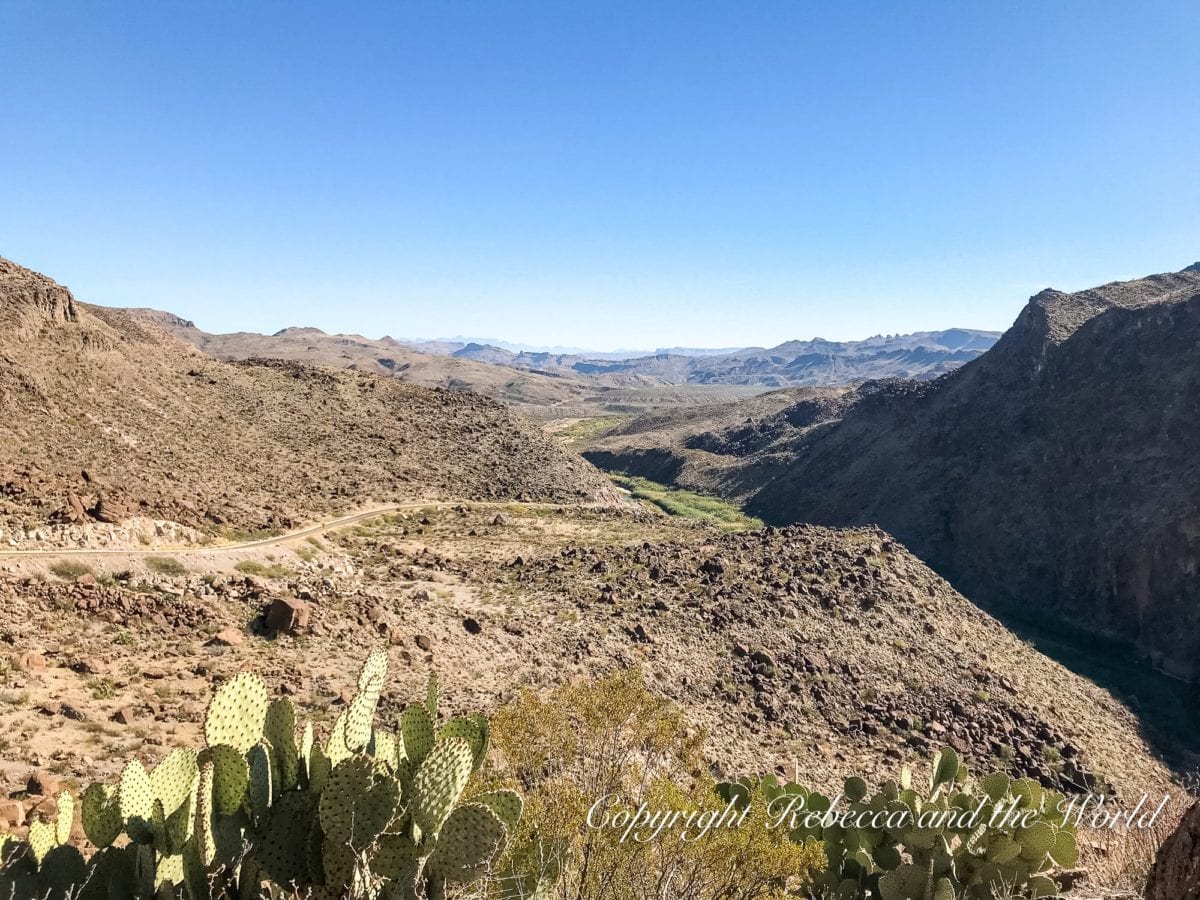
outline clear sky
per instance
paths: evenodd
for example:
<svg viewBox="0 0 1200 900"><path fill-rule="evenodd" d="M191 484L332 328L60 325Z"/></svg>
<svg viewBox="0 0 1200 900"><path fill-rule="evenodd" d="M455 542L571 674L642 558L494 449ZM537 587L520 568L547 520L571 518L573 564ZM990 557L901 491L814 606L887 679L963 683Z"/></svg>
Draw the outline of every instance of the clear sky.
<svg viewBox="0 0 1200 900"><path fill-rule="evenodd" d="M591 348L768 345L792 338L842 338L950 327L1007 328L1028 296L1046 285L1068 289L1184 267L1200 258L1200 2L727 2L434 0L363 3L0 0L0 254L52 275L89 302L170 308L209 330L272 331L289 324L408 338L466 334Z"/></svg>

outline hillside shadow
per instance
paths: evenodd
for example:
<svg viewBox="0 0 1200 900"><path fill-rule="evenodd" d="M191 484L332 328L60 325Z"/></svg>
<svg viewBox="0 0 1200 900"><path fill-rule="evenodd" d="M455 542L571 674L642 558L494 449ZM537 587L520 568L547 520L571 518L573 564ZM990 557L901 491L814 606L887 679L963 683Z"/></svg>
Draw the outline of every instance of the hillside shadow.
<svg viewBox="0 0 1200 900"><path fill-rule="evenodd" d="M1058 621L1020 615L1009 609L986 608L988 612L1040 652L1108 691L1138 719L1143 736L1165 763L1180 775L1195 771L1200 764L1200 687L1161 674L1130 642L1076 630Z"/></svg>

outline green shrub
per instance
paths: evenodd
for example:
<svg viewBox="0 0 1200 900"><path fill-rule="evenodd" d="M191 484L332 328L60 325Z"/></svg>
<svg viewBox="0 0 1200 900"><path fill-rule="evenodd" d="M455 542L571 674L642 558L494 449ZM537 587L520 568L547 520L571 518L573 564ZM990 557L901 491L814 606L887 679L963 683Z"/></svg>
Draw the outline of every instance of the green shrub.
<svg viewBox="0 0 1200 900"><path fill-rule="evenodd" d="M50 565L50 571L55 575L62 579L72 581L86 574L92 574L92 568L80 562L68 560L63 560Z"/></svg>
<svg viewBox="0 0 1200 900"><path fill-rule="evenodd" d="M145 557L145 565L149 570L158 574L170 576L181 576L187 574L187 568L178 560L172 557L154 556Z"/></svg>
<svg viewBox="0 0 1200 900"><path fill-rule="evenodd" d="M255 560L245 560L236 564L234 568L240 573L253 576L276 579L288 577L291 573L290 569L278 563L266 563Z"/></svg>
<svg viewBox="0 0 1200 900"><path fill-rule="evenodd" d="M588 826L589 811L600 797L621 797L608 813L628 813L644 802L649 809L666 812L720 811L701 751L704 734L690 733L679 709L648 691L638 670L630 669L581 686L562 686L543 699L527 692L493 716L493 738L507 765L507 776L527 795L527 812L491 886L493 896L559 898L563 900L629 900L665 896L775 900L806 884L811 874L825 864L820 846L797 846L782 832L765 828L765 806L761 803L738 828L715 828L702 836L669 827L651 841L622 840L621 829Z"/></svg>
<svg viewBox="0 0 1200 900"><path fill-rule="evenodd" d="M829 862L814 884L820 896L848 900L871 897L875 900L996 900L1009 896L1056 897L1060 888L1048 874L1055 866L1072 867L1078 862L1074 828L1066 819L1063 796L1026 777L1014 781L1000 772L973 782L955 751L946 748L935 756L928 790L916 791L906 768L899 782L889 781L872 796L862 778L846 780L836 816L823 821L820 814L832 810L832 799L796 784L785 784L772 777L719 784L718 796L744 804L765 796L769 813L789 826L792 840L807 845L819 841Z"/></svg>
<svg viewBox="0 0 1200 900"><path fill-rule="evenodd" d="M763 522L746 514L735 505L719 498L667 486L640 477L610 472L610 478L619 486L628 491L634 498L650 504L670 515L684 518L709 521L729 531L738 531L763 527Z"/></svg>

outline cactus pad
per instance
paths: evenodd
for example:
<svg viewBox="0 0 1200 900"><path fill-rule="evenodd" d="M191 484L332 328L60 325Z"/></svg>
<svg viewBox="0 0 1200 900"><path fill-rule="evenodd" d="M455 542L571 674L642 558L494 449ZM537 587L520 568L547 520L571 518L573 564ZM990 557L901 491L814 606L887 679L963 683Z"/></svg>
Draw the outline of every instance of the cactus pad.
<svg viewBox="0 0 1200 900"><path fill-rule="evenodd" d="M493 811L509 831L515 830L520 820L523 810L523 798L514 791L503 789L482 794L472 798L472 802L484 805Z"/></svg>
<svg viewBox="0 0 1200 900"><path fill-rule="evenodd" d="M455 719L446 724L439 733L439 737L460 737L468 741L472 747L473 769L478 769L482 763L488 747L488 736L486 718L481 724L478 717L468 717Z"/></svg>
<svg viewBox="0 0 1200 900"><path fill-rule="evenodd" d="M274 798L274 789L270 750L267 744L260 742L251 747L247 755L249 775L248 790L251 812L255 823L260 824L265 821Z"/></svg>
<svg viewBox="0 0 1200 900"><path fill-rule="evenodd" d="M268 703L267 689L258 675L243 672L228 681L217 691L209 705L205 721L205 736L208 746L227 744L244 753L262 738Z"/></svg>
<svg viewBox="0 0 1200 900"><path fill-rule="evenodd" d="M129 762L122 771L118 790L120 814L125 823L125 829L130 839L137 843L148 844L153 840L154 793L150 779L141 763L136 759Z"/></svg>
<svg viewBox="0 0 1200 900"><path fill-rule="evenodd" d="M928 873L921 867L909 864L905 864L892 871L885 874L881 877L879 885L882 900L921 900L925 898L928 879Z"/></svg>
<svg viewBox="0 0 1200 900"><path fill-rule="evenodd" d="M38 819L30 822L28 832L28 841L31 854L35 862L40 865L53 848L58 846L56 824Z"/></svg>
<svg viewBox="0 0 1200 900"><path fill-rule="evenodd" d="M385 833L378 839L371 864L372 872L379 876L400 883L406 883L410 886L415 880L422 851L407 835L395 833Z"/></svg>
<svg viewBox="0 0 1200 900"><path fill-rule="evenodd" d="M372 691L376 693L381 693L385 685L388 668L388 655L386 650L378 648L370 652L362 667L357 683L358 692L365 692Z"/></svg>
<svg viewBox="0 0 1200 900"><path fill-rule="evenodd" d="M1065 869L1074 868L1078 863L1078 851L1076 837L1072 831L1061 830L1056 834L1054 846L1049 852L1051 858L1059 866Z"/></svg>
<svg viewBox="0 0 1200 900"><path fill-rule="evenodd" d="M434 729L433 722L426 708L422 706L411 706L405 709L401 717L400 732L402 739L404 757L411 761L416 768L430 751L434 740Z"/></svg>
<svg viewBox="0 0 1200 900"><path fill-rule="evenodd" d="M431 878L462 883L471 882L486 874L506 836L506 830L502 822L490 808L480 804L466 804L456 809L446 820L440 831L436 845L426 864L425 870Z"/></svg>
<svg viewBox="0 0 1200 900"><path fill-rule="evenodd" d="M457 737L439 738L419 767L413 779L412 811L415 822L424 832L437 832L457 802L473 770L473 749L465 739Z"/></svg>
<svg viewBox="0 0 1200 900"><path fill-rule="evenodd" d="M367 745L371 738L375 713L383 685L383 678L367 681L366 686L355 695L345 713L344 734L345 745L350 752L355 753L361 752Z"/></svg>
<svg viewBox="0 0 1200 900"><path fill-rule="evenodd" d="M1055 848L1056 837L1053 827L1045 822L1035 822L1029 827L1021 829L1014 835L1016 842L1021 845L1021 856L1025 859L1031 861L1040 861Z"/></svg>
<svg viewBox="0 0 1200 900"><path fill-rule="evenodd" d="M216 854L216 847L213 832L214 794L214 775L215 765L211 758L207 758L202 754L200 759L194 829L195 839L193 844L199 867L205 868L212 864Z"/></svg>
<svg viewBox="0 0 1200 900"><path fill-rule="evenodd" d="M69 791L61 791L57 797L57 806L55 822L55 828L56 842L61 845L65 845L70 841L75 809L75 798Z"/></svg>
<svg viewBox="0 0 1200 900"><path fill-rule="evenodd" d="M348 715L348 709L339 714L332 727L325 749L325 754L334 767L352 755L346 741L346 730Z"/></svg>
<svg viewBox="0 0 1200 900"><path fill-rule="evenodd" d="M89 841L99 849L104 849L113 843L121 833L123 824L119 801L115 787L99 783L94 783L82 794L80 806L82 827Z"/></svg>
<svg viewBox="0 0 1200 900"><path fill-rule="evenodd" d="M347 846L357 853L372 846L380 834L385 831L397 813L400 799L400 785L395 779L382 772L369 757L357 756L344 761L334 769L321 794L318 820L326 837L326 850L332 845Z"/></svg>
<svg viewBox="0 0 1200 900"><path fill-rule="evenodd" d="M931 788L933 793L937 792L939 788L954 781L958 776L961 765L960 757L953 749L945 748L936 755L934 759Z"/></svg>
<svg viewBox="0 0 1200 900"><path fill-rule="evenodd" d="M1037 875L1030 878L1028 882L1029 896L1032 898L1053 898L1059 896L1059 887L1053 880L1045 876Z"/></svg>
<svg viewBox="0 0 1200 900"><path fill-rule="evenodd" d="M264 723L264 737L273 749L279 780L280 791L292 790L297 786L299 778L299 750L296 744L295 732L296 728L295 710L290 700L282 698L269 703Z"/></svg>
<svg viewBox="0 0 1200 900"><path fill-rule="evenodd" d="M372 734L371 741L367 748L368 754L378 761L387 765L390 769L395 770L398 764L398 746L396 738L391 732L379 729L375 729Z"/></svg>
<svg viewBox="0 0 1200 900"><path fill-rule="evenodd" d="M193 789L198 775L197 758L195 751L187 748L175 748L150 772L149 778L154 797L162 802L165 815L169 816L186 803Z"/></svg>
<svg viewBox="0 0 1200 900"><path fill-rule="evenodd" d="M230 745L220 744L204 750L200 757L201 764L208 763L212 766L212 793L214 809L217 814L223 816L231 815L241 807L246 793L248 782L248 771L245 756Z"/></svg>
<svg viewBox="0 0 1200 900"><path fill-rule="evenodd" d="M993 803L997 803L1009 794L1010 780L1008 776L1000 771L983 777L979 783L982 789Z"/></svg>
<svg viewBox="0 0 1200 900"><path fill-rule="evenodd" d="M255 850L256 859L265 874L282 887L309 881L308 838L316 817L317 796L305 792L292 791L282 796L271 811L269 821Z"/></svg>

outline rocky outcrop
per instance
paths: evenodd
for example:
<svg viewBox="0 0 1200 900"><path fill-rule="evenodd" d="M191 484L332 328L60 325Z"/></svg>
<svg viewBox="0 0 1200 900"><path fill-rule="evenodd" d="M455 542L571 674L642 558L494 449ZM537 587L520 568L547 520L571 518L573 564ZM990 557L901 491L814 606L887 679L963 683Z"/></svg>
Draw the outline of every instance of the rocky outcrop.
<svg viewBox="0 0 1200 900"><path fill-rule="evenodd" d="M1197 803L1183 819L1175 832L1160 848L1147 882L1144 900L1200 900L1200 803Z"/></svg>
<svg viewBox="0 0 1200 900"><path fill-rule="evenodd" d="M76 321L77 317L76 304L70 291L51 280L0 257L0 329L19 339L27 339L40 332L42 327Z"/></svg>

